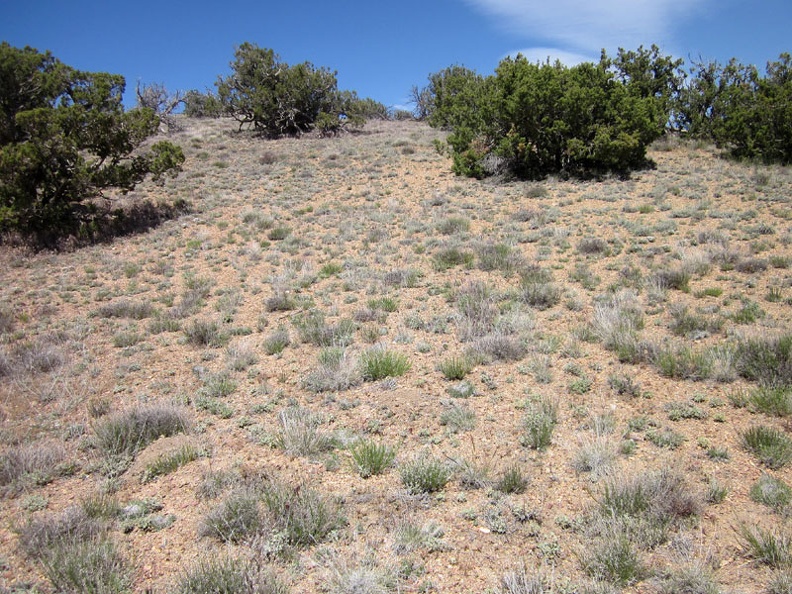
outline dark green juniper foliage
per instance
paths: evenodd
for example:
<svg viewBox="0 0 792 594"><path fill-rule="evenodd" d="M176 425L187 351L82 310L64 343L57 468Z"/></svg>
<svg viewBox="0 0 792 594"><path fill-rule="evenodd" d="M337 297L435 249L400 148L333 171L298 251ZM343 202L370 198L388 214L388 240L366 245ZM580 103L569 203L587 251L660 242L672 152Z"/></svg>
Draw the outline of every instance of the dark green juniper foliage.
<svg viewBox="0 0 792 594"><path fill-rule="evenodd" d="M15 230L42 243L51 242L68 232L89 236L96 231L97 207L88 202L107 189L117 188L125 192L131 190L149 174L156 180L179 171L185 156L179 147L167 141L156 142L145 150L138 150L145 140L157 132L160 121L154 109L138 108L125 111L122 103L125 81L121 75L80 71L65 65L48 52L42 53L30 47L20 49L3 42L0 46L0 192L0 230Z"/></svg>

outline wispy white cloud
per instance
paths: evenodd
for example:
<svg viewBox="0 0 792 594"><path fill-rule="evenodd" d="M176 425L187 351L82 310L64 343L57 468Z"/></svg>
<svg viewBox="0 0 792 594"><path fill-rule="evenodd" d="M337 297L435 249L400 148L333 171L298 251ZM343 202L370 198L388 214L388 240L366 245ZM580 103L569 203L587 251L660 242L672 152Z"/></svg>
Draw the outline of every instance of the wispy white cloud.
<svg viewBox="0 0 792 594"><path fill-rule="evenodd" d="M613 51L618 47L633 49L642 44L647 46L655 42L662 47L668 42L675 24L708 4L712 0L464 0L469 4L490 15L511 32L524 35L527 40L534 39L544 45L551 44L570 52L599 56L599 51L603 48Z"/></svg>

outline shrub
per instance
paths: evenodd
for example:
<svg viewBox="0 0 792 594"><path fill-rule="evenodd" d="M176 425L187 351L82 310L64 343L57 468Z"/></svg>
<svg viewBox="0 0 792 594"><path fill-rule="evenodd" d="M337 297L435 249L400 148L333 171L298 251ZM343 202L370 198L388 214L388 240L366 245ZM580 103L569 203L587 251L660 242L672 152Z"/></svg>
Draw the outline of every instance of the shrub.
<svg viewBox="0 0 792 594"><path fill-rule="evenodd" d="M524 268L520 273L520 280L519 293L521 300L531 306L541 310L547 309L559 303L561 298L561 291L552 281L552 274L548 270L532 265Z"/></svg>
<svg viewBox="0 0 792 594"><path fill-rule="evenodd" d="M422 455L400 465L399 470L402 482L409 492L413 494L429 493L442 490L451 477L451 471L445 463L438 459L429 455Z"/></svg>
<svg viewBox="0 0 792 594"><path fill-rule="evenodd" d="M157 114L149 108L138 108L125 111L122 101L126 81L119 75L79 71L63 64L48 52L42 53L30 47L17 49L4 42L0 46L0 77L4 82L0 94L4 117L0 134L0 231L15 230L49 245L67 233L85 237L95 232L101 210L88 202L107 189L117 188L124 192L131 190L149 174L156 180L178 171L185 158L181 149L168 141L158 141L142 149L147 139L156 134L160 123Z"/></svg>
<svg viewBox="0 0 792 594"><path fill-rule="evenodd" d="M523 445L532 449L540 450L544 450L551 444L552 438L552 434L557 423L557 405L549 400L543 399L538 402L531 403L527 410L523 421L524 431L521 441Z"/></svg>
<svg viewBox="0 0 792 594"><path fill-rule="evenodd" d="M471 362L467 357L461 356L453 356L442 361L438 366L438 368L445 378L449 380L462 380L472 370L473 366Z"/></svg>
<svg viewBox="0 0 792 594"><path fill-rule="evenodd" d="M519 494L524 492L528 486L529 480L523 474L519 466L514 465L507 468L502 474L500 478L495 484L495 489L503 493L510 494Z"/></svg>
<svg viewBox="0 0 792 594"><path fill-rule="evenodd" d="M751 392L748 397L751 407L757 411L773 416L780 417L786 417L792 415L792 385L786 386L763 386Z"/></svg>
<svg viewBox="0 0 792 594"><path fill-rule="evenodd" d="M772 469L780 469L792 460L792 440L784 433L774 428L759 425L751 427L741 433L741 440L744 448L755 455L762 463Z"/></svg>
<svg viewBox="0 0 792 594"><path fill-rule="evenodd" d="M792 499L792 489L780 479L778 479L764 472L759 479L751 488L749 493L752 500L772 508L777 511L781 511L787 507Z"/></svg>
<svg viewBox="0 0 792 594"><path fill-rule="evenodd" d="M262 519L257 495L247 491L237 491L232 493L219 505L210 511L203 520L199 531L199 535L212 537L225 542L236 543L252 536L262 527Z"/></svg>
<svg viewBox="0 0 792 594"><path fill-rule="evenodd" d="M382 473L393 464L396 453L395 449L385 444L376 442L369 440L361 440L354 445L350 451L352 459L353 466L358 474L364 479Z"/></svg>
<svg viewBox="0 0 792 594"><path fill-rule="evenodd" d="M95 428L95 444L103 454L110 456L118 456L133 455L159 437L165 437L185 432L189 429L190 423L182 410L175 406L163 405L150 405L115 414L101 421Z"/></svg>
<svg viewBox="0 0 792 594"><path fill-rule="evenodd" d="M327 347L319 353L319 366L307 374L303 381L305 388L313 392L334 392L346 390L360 383L361 377L357 362L343 349L339 347Z"/></svg>
<svg viewBox="0 0 792 594"><path fill-rule="evenodd" d="M43 485L53 480L59 473L60 464L65 460L66 452L61 445L49 442L39 442L28 444L8 447L4 453L0 455L0 493L4 491L12 493L31 484Z"/></svg>
<svg viewBox="0 0 792 594"><path fill-rule="evenodd" d="M465 68L453 67L430 76L429 93L434 96L430 125L452 129L448 139L456 173L479 178L506 171L524 178L537 179L552 173L588 175L611 171L623 172L646 165L646 146L662 134L670 113L667 106L625 74L621 77L609 67L614 63L604 56L599 64L585 63L571 67L556 63L534 63L522 56L502 60L493 76L483 78ZM663 59L656 53L646 60L658 63Z"/></svg>
<svg viewBox="0 0 792 594"><path fill-rule="evenodd" d="M601 581L606 581L621 586L626 586L638 581L644 577L646 570L632 541L624 533L616 532L605 537L598 539L591 543L583 555L582 559L585 571L594 578Z"/></svg>
<svg viewBox="0 0 792 594"><path fill-rule="evenodd" d="M361 124L364 118L356 112L356 107L366 107L352 92L338 92L335 73L324 68L317 68L308 62L290 66L284 62L270 49L261 48L246 41L237 48L234 61L231 66L235 73L217 81L217 95L225 113L231 116L240 123L240 128L249 124L258 132L271 138L285 135L296 136L310 131L318 126L324 134L335 134L344 126Z"/></svg>
<svg viewBox="0 0 792 594"><path fill-rule="evenodd" d="M792 536L787 532L779 530L767 530L759 526L749 527L743 524L738 527L737 534L746 555L760 562L773 567L786 567L792 564Z"/></svg>
<svg viewBox="0 0 792 594"><path fill-rule="evenodd" d="M199 561L188 569L183 571L175 586L175 594L288 594L289 588L269 570L263 569L255 562L246 562L228 557L211 557Z"/></svg>
<svg viewBox="0 0 792 594"><path fill-rule="evenodd" d="M132 585L132 570L114 542L106 537L86 541L69 539L57 542L46 552L41 561L45 574L55 589L60 592L80 592L98 594L120 594L128 592Z"/></svg>
<svg viewBox="0 0 792 594"><path fill-rule="evenodd" d="M475 426L476 422L475 412L466 406L462 405L451 404L444 409L440 416L440 424L446 427L451 433L455 433L472 430Z"/></svg>
<svg viewBox="0 0 792 594"><path fill-rule="evenodd" d="M380 347L374 347L363 352L360 359L363 379L370 381L375 381L389 377L398 377L403 375L409 371L412 365L406 355Z"/></svg>
<svg viewBox="0 0 792 594"><path fill-rule="evenodd" d="M185 444L173 451L162 455L152 462L146 465L141 481L146 482L153 480L157 477L172 473L182 466L201 457L205 453L191 444Z"/></svg>
<svg viewBox="0 0 792 594"><path fill-rule="evenodd" d="M275 443L286 452L295 456L313 456L333 449L335 443L331 436L320 430L320 419L308 409L297 407L284 409L279 415L280 428L275 438Z"/></svg>
<svg viewBox="0 0 792 594"><path fill-rule="evenodd" d="M499 313L496 298L491 287L484 283L472 282L461 287L456 296L456 305L459 312L458 327L459 340L466 341L490 334L494 328L495 321Z"/></svg>
<svg viewBox="0 0 792 594"><path fill-rule="evenodd" d="M735 356L736 366L739 374L747 379L758 381L763 385L768 386L788 385L792 384L792 333L775 337L746 339L739 342Z"/></svg>
<svg viewBox="0 0 792 594"><path fill-rule="evenodd" d="M218 347L222 346L227 342L228 338L225 334L221 332L219 325L215 320L195 319L183 330L188 344L195 346L199 346Z"/></svg>
<svg viewBox="0 0 792 594"><path fill-rule="evenodd" d="M293 325L297 328L300 339L305 342L322 347L346 346L352 342L352 338L356 328L353 320L343 319L335 325L330 325L325 322L324 314L318 310L312 310L307 312L296 315L292 320Z"/></svg>
<svg viewBox="0 0 792 594"><path fill-rule="evenodd" d="M290 338L288 330L286 328L280 327L265 338L263 346L264 350L267 355L271 355L280 354L290 343Z"/></svg>
<svg viewBox="0 0 792 594"><path fill-rule="evenodd" d="M332 532L344 526L346 522L338 502L323 496L305 485L293 487L271 480L264 487L263 497L264 503L274 522L274 527L283 532L289 545L302 547L316 544L322 541Z"/></svg>
<svg viewBox="0 0 792 594"><path fill-rule="evenodd" d="M145 302L135 302L123 299L109 304L104 305L98 309L98 315L105 318L129 318L139 320L151 317L154 313L154 309L151 303Z"/></svg>

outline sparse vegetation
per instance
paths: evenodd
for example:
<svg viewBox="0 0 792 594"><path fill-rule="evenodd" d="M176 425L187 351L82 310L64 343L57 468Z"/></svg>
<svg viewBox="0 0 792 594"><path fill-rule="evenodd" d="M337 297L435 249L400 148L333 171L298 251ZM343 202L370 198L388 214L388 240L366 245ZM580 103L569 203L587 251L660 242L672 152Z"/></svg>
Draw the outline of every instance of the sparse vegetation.
<svg viewBox="0 0 792 594"><path fill-rule="evenodd" d="M717 149L671 134L646 150L657 166L626 182L618 176L526 182L504 175L482 182L447 175L449 152L435 150L447 135L416 121L370 121L363 133L321 138L318 130L295 138L262 140L226 118L197 120L178 115L170 137L185 148L185 174L161 187L145 182L130 197L107 193L112 204L189 197L198 207L179 221L75 252L34 253L4 243L0 308L0 513L5 523L1 589L83 591L91 585L54 587L41 563L60 542L113 543L120 560L118 576L131 576L124 591L374 591L561 591L601 594L629 591L784 591L785 563L770 568L734 528L745 523L765 550L789 531L789 327L788 247L792 178L787 169L720 159ZM746 548L743 562L733 562L735 541Z"/></svg>

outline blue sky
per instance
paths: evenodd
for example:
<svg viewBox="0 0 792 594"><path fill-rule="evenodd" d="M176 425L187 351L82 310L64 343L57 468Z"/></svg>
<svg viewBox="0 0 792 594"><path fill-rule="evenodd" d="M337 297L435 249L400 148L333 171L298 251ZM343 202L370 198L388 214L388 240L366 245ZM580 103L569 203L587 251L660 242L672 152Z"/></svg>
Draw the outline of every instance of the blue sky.
<svg viewBox="0 0 792 594"><path fill-rule="evenodd" d="M761 67L784 51L792 53L792 0L470 0L403 0L397 3L353 0L322 1L314 0L241 0L176 2L141 0L134 2L74 0L3 0L0 4L0 38L14 45L48 49L65 63L83 70L117 72L127 78L128 93L138 79L145 83L163 83L170 90L211 89L218 76L228 74L235 47L246 40L273 49L288 63L307 61L338 71L339 85L392 106L406 105L412 85L424 86L428 74L452 64L462 64L489 75L504 56L520 51L533 59L560 58L569 64L584 59L597 60L602 47L613 53L618 46L632 49L657 43L666 54L724 62L732 57Z"/></svg>

